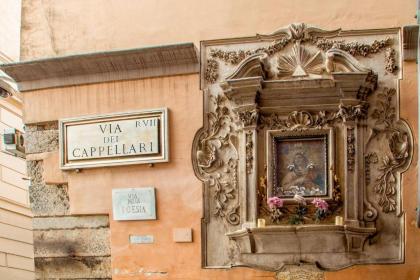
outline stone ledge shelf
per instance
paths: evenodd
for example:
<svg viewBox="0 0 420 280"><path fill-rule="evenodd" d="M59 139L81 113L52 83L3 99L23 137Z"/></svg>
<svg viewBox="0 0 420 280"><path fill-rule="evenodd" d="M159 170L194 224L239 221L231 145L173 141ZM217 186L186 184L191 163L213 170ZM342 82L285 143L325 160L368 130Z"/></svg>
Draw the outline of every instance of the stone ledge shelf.
<svg viewBox="0 0 420 280"><path fill-rule="evenodd" d="M117 81L150 78L164 76L191 74L199 73L199 63L196 49L193 43L183 43L181 44L155 46L131 49L90 53L86 53L40 59L15 63L1 64L0 69L13 78L21 92L48 88Z"/></svg>
<svg viewBox="0 0 420 280"><path fill-rule="evenodd" d="M271 270L275 270L285 264L308 262L315 263L319 268L332 270L339 269L348 264L348 259L352 259L356 256L363 253L364 245L367 239L376 233L376 228L372 228L331 225L300 225L298 226L271 226L260 228L247 228L228 233L227 234L230 240L234 241L239 248L242 263L247 266L271 268Z"/></svg>

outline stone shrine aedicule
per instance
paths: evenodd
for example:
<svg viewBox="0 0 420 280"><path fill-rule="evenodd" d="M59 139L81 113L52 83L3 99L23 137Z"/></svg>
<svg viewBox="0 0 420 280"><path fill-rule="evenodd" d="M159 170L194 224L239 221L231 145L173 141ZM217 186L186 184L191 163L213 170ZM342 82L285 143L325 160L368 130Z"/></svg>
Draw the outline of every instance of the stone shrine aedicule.
<svg viewBox="0 0 420 280"><path fill-rule="evenodd" d="M401 173L409 167L413 152L413 139L408 124L399 118L399 81L401 74L400 44L400 29L346 31L338 30L326 31L303 24L294 24L268 35L258 35L254 37L204 41L201 46L201 84L204 95L204 127L197 133L193 145L193 164L197 177L204 182L203 267L251 266L269 270L278 270L287 265L312 263L323 269L340 269L356 264L379 263L400 263L404 261L404 216L401 210ZM257 220L265 220L266 226L257 227Z"/></svg>

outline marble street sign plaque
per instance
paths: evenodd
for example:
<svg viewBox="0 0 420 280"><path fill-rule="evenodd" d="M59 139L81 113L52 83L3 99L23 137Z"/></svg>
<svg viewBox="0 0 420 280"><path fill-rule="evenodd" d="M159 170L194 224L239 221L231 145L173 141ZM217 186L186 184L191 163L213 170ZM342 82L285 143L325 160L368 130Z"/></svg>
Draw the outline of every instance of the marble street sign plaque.
<svg viewBox="0 0 420 280"><path fill-rule="evenodd" d="M145 187L143 188L112 189L112 193L113 215L114 220L156 220L156 209L155 192L155 188L151 187Z"/></svg>
<svg viewBox="0 0 420 280"><path fill-rule="evenodd" d="M60 120L59 124L60 140L60 167L63 169L75 169L96 167L118 165L164 162L168 161L167 116L167 108L159 109L145 110L133 112L107 114L103 115L80 117Z"/></svg>

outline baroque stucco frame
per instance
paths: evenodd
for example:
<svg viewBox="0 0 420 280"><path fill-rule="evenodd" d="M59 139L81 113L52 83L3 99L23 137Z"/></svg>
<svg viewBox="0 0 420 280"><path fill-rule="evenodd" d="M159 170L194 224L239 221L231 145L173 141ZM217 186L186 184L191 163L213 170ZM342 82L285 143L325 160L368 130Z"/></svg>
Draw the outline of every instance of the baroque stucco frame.
<svg viewBox="0 0 420 280"><path fill-rule="evenodd" d="M193 143L192 159L195 173L204 184L204 213L202 222L203 266L209 268L237 266L249 266L269 270L277 270L288 264L298 264L303 261L315 263L321 268L334 270L361 263L401 263L404 259L404 218L401 214L401 173L407 169L411 161L413 151L411 131L406 123L398 117L398 81L401 74L399 53L401 49L399 29L347 31L326 31L303 24L294 24L268 35L258 35L254 37L207 41L201 43L201 87L204 93L204 127L197 133ZM293 130L296 124L300 129L319 128L338 121L342 130L341 147L346 151L340 160L346 213L345 227L323 226L307 226L254 229L258 212L258 203L262 181L261 142L259 130L267 128L285 130ZM342 254L332 254L326 251L332 258L300 249L286 258L280 257L279 252L266 252L258 246L261 236L301 235L316 236L316 232L332 233L331 238L338 237ZM286 99L295 100L306 97L312 89L325 89L331 93L337 92L334 102L325 102L320 109L304 102L297 106L274 98L275 94L281 93ZM395 228L397 245L389 247L374 239L375 234L389 235L386 230L376 233L376 220ZM288 122L287 116L308 112L310 117L293 123ZM349 203L347 196L357 196L357 205ZM378 248L386 251L387 258L377 255ZM386 154L375 148L385 144ZM273 71L274 58L280 63ZM386 106L395 112L388 116ZM373 245L364 247L368 238ZM379 100L390 92L392 97ZM385 162L379 168L378 158ZM379 58L382 51L385 55L385 60ZM374 68L362 66L361 61ZM392 197L386 194L389 190L393 191ZM377 91L378 79L382 82ZM286 94L293 87L293 94ZM386 141L384 135L392 140ZM396 178L390 183L389 178Z"/></svg>

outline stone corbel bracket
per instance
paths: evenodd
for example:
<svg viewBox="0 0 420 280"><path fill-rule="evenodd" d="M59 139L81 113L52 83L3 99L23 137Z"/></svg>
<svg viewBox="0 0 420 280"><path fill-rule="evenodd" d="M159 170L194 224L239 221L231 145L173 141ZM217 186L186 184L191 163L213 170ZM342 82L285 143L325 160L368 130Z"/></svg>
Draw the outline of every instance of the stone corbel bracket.
<svg viewBox="0 0 420 280"><path fill-rule="evenodd" d="M301 226L285 226L281 227L249 228L236 231L226 234L229 238L237 243L240 249L241 255L239 261L244 265L260 268L265 267L269 267L274 270L286 261L288 263L298 265L301 263L316 263L318 267L324 270L335 270L344 268L349 266L346 255L354 253L362 252L368 237L375 233L375 229L369 228L356 228L349 226L321 225L314 225L308 226L305 225ZM283 256L279 259L279 253Z"/></svg>

